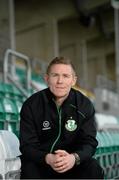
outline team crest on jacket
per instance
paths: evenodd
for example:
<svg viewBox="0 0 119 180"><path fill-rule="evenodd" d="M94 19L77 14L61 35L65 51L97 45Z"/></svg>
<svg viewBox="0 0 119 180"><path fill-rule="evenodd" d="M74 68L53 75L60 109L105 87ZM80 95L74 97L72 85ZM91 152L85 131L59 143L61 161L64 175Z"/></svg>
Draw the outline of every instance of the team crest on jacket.
<svg viewBox="0 0 119 180"><path fill-rule="evenodd" d="M76 121L72 119L71 119L67 120L67 121L65 125L65 128L69 131L75 131L77 127Z"/></svg>

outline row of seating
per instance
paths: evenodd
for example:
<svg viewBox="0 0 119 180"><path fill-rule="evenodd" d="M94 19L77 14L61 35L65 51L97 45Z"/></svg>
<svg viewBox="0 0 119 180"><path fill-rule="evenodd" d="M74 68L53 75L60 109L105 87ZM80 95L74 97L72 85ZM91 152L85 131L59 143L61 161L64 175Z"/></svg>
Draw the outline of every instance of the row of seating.
<svg viewBox="0 0 119 180"><path fill-rule="evenodd" d="M0 129L3 130L8 130L13 132L18 135L19 131L19 127L20 113L21 108L22 104L22 102L20 101L7 98L0 98Z"/></svg>
<svg viewBox="0 0 119 180"><path fill-rule="evenodd" d="M103 167L105 174L105 179L112 179L118 177L119 177L119 139L119 131L115 129L112 130L98 131L97 134L97 139L99 143L95 156L95 157L99 162L102 167Z"/></svg>
<svg viewBox="0 0 119 180"><path fill-rule="evenodd" d="M119 151L115 151L112 153L105 153L98 155L96 155L96 158L99 162L102 167L103 167L105 175L105 179L112 179L118 177L119 177Z"/></svg>
<svg viewBox="0 0 119 180"><path fill-rule="evenodd" d="M10 83L6 83L0 82L0 98L10 98L15 100L24 101L24 99L25 99L21 93L18 89L19 88L17 88L11 84Z"/></svg>
<svg viewBox="0 0 119 180"><path fill-rule="evenodd" d="M25 98L17 88L11 84L1 82L0 85L0 130L8 130L15 133L18 137L19 131L19 124L20 116L20 112L23 102L25 99Z"/></svg>
<svg viewBox="0 0 119 180"><path fill-rule="evenodd" d="M99 150L97 151L98 153L99 154L106 153L110 152L117 151L119 150L119 130L106 130L104 131L98 131L97 134L97 138L99 145L98 144Z"/></svg>
<svg viewBox="0 0 119 180"><path fill-rule="evenodd" d="M0 129L3 130L3 129L11 131L18 135L19 133L19 128L20 112L22 105L26 98L26 96L25 98L21 92L20 92L18 88L17 88L13 85L9 83L0 82ZM42 89L46 87L46 83L45 85L43 78L41 76L39 77L35 75L33 75L33 77L34 81L32 81L33 85L38 89ZM29 95L29 96L35 92L36 92L36 90L32 88L33 89L30 89L28 93ZM39 84L38 82L39 80ZM39 85L40 83L40 87Z"/></svg>

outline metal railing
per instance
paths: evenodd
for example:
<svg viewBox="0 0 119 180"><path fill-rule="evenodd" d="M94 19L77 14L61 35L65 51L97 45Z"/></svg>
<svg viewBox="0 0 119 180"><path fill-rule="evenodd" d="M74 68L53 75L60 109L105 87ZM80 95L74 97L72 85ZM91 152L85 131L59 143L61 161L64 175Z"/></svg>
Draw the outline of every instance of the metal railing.
<svg viewBox="0 0 119 180"><path fill-rule="evenodd" d="M28 93L30 89L31 85L31 66L29 57L23 54L10 49L7 49L5 53L3 67L3 79L4 83L6 83L10 80L20 91L25 97L28 97ZM25 89L26 88L25 90L20 83L16 82L15 78L14 77L14 69L13 67L16 60L17 62L17 60L15 57L13 62L13 59L9 58L10 55L20 58L24 63L26 67L26 85ZM12 68L11 67L11 72L9 72L9 63L10 65Z"/></svg>

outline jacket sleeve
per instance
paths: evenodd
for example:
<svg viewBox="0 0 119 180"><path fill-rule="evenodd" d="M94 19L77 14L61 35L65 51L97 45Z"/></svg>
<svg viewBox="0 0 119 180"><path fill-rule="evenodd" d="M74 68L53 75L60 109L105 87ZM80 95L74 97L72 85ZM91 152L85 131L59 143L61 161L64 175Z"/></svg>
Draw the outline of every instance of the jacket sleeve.
<svg viewBox="0 0 119 180"><path fill-rule="evenodd" d="M22 107L20 114L21 119L20 120L20 150L22 154L23 159L30 160L40 164L45 163L45 155L48 153L43 151L40 148L40 144L38 136L36 132L35 127L33 115L32 111L29 104L31 104L25 102Z"/></svg>
<svg viewBox="0 0 119 180"><path fill-rule="evenodd" d="M95 115L95 111L93 105L90 101L87 101L86 106L85 104L85 109L84 114L85 112L85 118L82 125L81 130L80 128L81 134L81 146L80 150L77 149L76 153L78 153L80 157L80 160L81 162L86 160L92 157L94 154L96 150L96 148L98 144L98 143L96 139L96 130L97 132L96 128Z"/></svg>

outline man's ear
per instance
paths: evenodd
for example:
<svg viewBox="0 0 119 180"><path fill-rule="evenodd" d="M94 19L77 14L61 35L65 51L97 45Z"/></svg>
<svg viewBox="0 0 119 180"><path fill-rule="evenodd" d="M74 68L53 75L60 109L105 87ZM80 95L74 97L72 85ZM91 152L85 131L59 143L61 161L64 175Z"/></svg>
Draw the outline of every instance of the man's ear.
<svg viewBox="0 0 119 180"><path fill-rule="evenodd" d="M74 86L76 84L77 80L77 76L75 76L73 80L72 86Z"/></svg>
<svg viewBox="0 0 119 180"><path fill-rule="evenodd" d="M48 78L49 78L47 73L46 75L45 73L44 78L46 83L48 84Z"/></svg>

